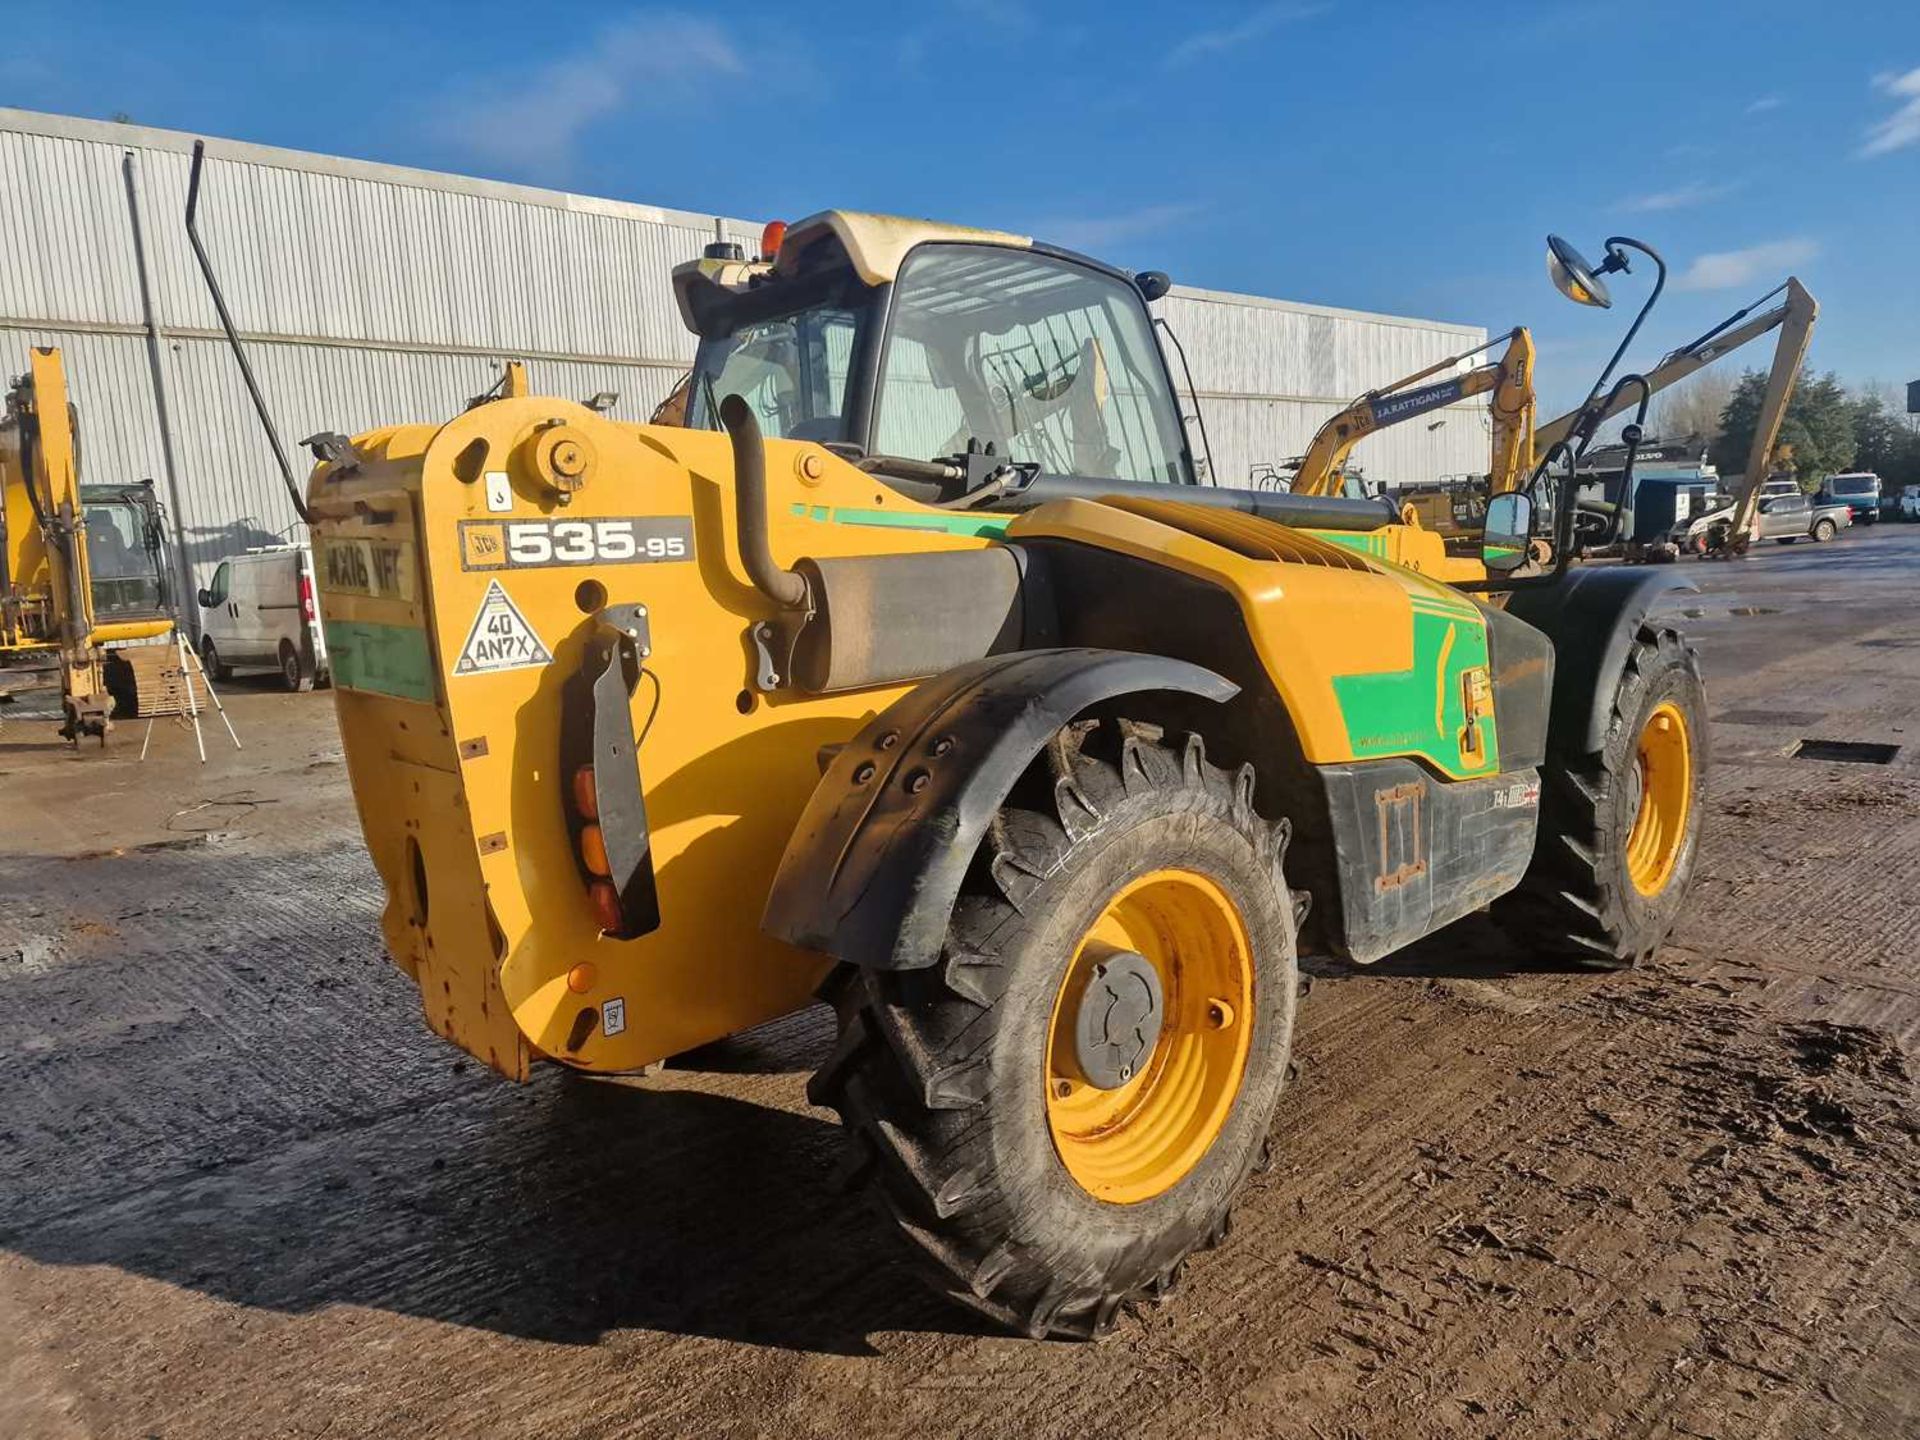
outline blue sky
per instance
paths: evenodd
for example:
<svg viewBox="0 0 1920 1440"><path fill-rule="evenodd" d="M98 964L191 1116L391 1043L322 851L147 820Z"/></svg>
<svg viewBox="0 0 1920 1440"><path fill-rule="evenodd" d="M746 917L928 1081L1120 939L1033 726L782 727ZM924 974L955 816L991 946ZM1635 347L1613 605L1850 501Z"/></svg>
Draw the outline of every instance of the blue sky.
<svg viewBox="0 0 1920 1440"><path fill-rule="evenodd" d="M1920 379L1920 3L1875 0L1512 7L1403 3L1077 4L987 0L811 7L743 0L709 9L579 4L345 4L328 6L16 6L0 58L0 104L101 117L602 194L699 211L791 217L837 204L1015 228L1200 286L1488 325L1532 324L1541 345L1540 387L1549 405L1577 400L1623 322L1564 304L1545 284L1542 236L1557 229L1592 254L1612 232L1648 239L1673 262L1673 293L1649 323L1645 362L1795 270L1823 303L1813 360L1852 381ZM1616 294L1639 296L1640 275L1616 278Z"/></svg>

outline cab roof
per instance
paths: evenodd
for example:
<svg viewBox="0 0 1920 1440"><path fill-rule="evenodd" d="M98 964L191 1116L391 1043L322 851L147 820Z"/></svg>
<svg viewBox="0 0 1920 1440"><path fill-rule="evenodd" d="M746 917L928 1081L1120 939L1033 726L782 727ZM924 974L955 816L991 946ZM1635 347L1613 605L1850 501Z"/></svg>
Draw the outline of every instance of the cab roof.
<svg viewBox="0 0 1920 1440"><path fill-rule="evenodd" d="M847 264L863 284L874 286L893 282L908 252L922 244L938 241L1033 249L1032 237L923 219L841 210L826 210L789 224L776 256L747 261L706 258L682 263L673 270L673 286L683 321L694 334L702 333L702 321L725 294L742 292L757 279L771 275L787 278Z"/></svg>

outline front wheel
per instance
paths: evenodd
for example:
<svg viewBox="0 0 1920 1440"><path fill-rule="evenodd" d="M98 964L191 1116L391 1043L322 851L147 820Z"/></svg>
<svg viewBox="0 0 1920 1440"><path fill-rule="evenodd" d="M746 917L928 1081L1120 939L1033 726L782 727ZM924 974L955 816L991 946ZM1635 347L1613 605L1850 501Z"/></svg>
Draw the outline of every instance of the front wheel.
<svg viewBox="0 0 1920 1440"><path fill-rule="evenodd" d="M1816 542L1824 542L1831 541L1837 533L1837 527L1833 521L1824 519L1817 522L1813 528L1812 536Z"/></svg>
<svg viewBox="0 0 1920 1440"><path fill-rule="evenodd" d="M220 658L214 641L211 636L203 636L200 643L201 664L206 676L214 680L225 681L231 677L231 670Z"/></svg>
<svg viewBox="0 0 1920 1440"><path fill-rule="evenodd" d="M812 1101L840 1111L854 1173L869 1183L946 1295L1034 1337L1102 1335L1129 1298L1166 1293L1190 1252L1225 1238L1229 1205L1266 1150L1268 1127L1286 1076L1297 985L1295 905L1281 874L1288 829L1254 813L1250 769L1231 777L1206 762L1197 736L1177 750L1118 725L1064 731L995 820L956 908L939 962L929 971L889 972L843 968L830 983L840 1018L839 1044L808 1087Z"/></svg>
<svg viewBox="0 0 1920 1440"><path fill-rule="evenodd" d="M1599 752L1581 754L1554 747L1544 769L1535 854L1521 886L1493 906L1494 915L1518 943L1543 956L1596 969L1624 969L1651 955L1672 929L1691 882L1705 802L1708 740L1705 692L1696 654L1674 630L1643 627L1635 640L1614 696L1607 738Z"/></svg>

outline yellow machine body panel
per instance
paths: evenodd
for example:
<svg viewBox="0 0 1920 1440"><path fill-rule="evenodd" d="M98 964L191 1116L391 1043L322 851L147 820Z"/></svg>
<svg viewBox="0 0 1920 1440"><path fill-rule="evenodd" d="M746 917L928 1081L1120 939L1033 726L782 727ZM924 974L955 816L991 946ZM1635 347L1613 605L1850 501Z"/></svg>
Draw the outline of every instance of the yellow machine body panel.
<svg viewBox="0 0 1920 1440"><path fill-rule="evenodd" d="M321 599L347 760L370 852L388 893L382 928L395 960L417 980L430 1025L503 1073L521 1079L539 1056L598 1071L631 1070L806 1004L826 963L763 935L760 914L791 831L820 777L820 757L911 687L891 684L824 696L757 688L752 626L776 616L737 556L732 451L721 432L615 424L569 401L511 397L476 406L442 428L398 427L358 438L353 463L320 466L309 485ZM1077 541L1139 556L1218 584L1233 596L1315 763L1413 754L1448 776L1486 775L1498 767L1491 715L1471 714L1472 672L1486 675L1486 629L1474 604L1419 573L1253 516L1154 499L1053 502L1018 518L921 506L816 445L774 440L767 442L770 544L785 561L970 549L1034 536ZM647 609L645 668L629 700L659 899L660 926L635 940L603 934L564 808L572 776L560 775L564 692L581 670L602 607L637 603Z"/></svg>
<svg viewBox="0 0 1920 1440"><path fill-rule="evenodd" d="M614 425L567 401L508 398L477 407L437 432L415 426L356 441L365 463L348 476L319 471L311 487L317 568L346 754L369 847L390 895L382 926L395 959L419 981L430 1024L507 1075L522 1077L536 1054L599 1070L632 1069L806 1004L825 963L762 935L759 914L789 832L818 779L820 747L845 740L905 687L823 697L755 693L747 627L772 614L733 554L734 502L727 437L712 432ZM557 774L563 685L579 669L596 607L609 602L644 602L653 620L648 670L632 700L663 923L635 941L604 937L584 888L562 806L568 778ZM826 556L968 548L987 542L961 533L882 528L912 504L814 446L773 441L772 543L781 554ZM565 506L523 460L526 446L557 419L591 452L591 476ZM661 554L627 554L625 539L646 530L684 533L684 551L655 534ZM819 524L814 513L873 515L867 523ZM575 1034L586 1010L599 1012L590 1033ZM595 543L600 560L569 559Z"/></svg>
<svg viewBox="0 0 1920 1440"><path fill-rule="evenodd" d="M1449 778L1472 778L1497 771L1498 751L1490 708L1482 714L1470 694L1487 679L1488 655L1485 621L1470 599L1409 569L1370 563L1353 550L1259 517L1167 501L1130 499L1101 502L1058 500L1014 521L1008 539L1048 537L1096 545L1153 561L1225 589L1237 604L1268 677L1286 705L1307 760L1317 766L1402 755L1420 757Z"/></svg>

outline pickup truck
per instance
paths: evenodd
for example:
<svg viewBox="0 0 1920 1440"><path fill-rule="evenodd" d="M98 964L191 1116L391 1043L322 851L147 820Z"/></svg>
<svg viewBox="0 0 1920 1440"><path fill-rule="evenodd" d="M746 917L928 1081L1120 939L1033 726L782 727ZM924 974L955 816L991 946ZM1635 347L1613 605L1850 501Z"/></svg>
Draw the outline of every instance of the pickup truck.
<svg viewBox="0 0 1920 1440"><path fill-rule="evenodd" d="M1770 538L1783 545L1808 536L1817 542L1829 541L1852 523L1851 511L1847 504L1821 504L1797 489L1776 491L1777 482L1769 482L1759 502L1759 538ZM1733 516L1733 503L1729 499L1674 529L1671 539L1683 553L1703 554L1721 547Z"/></svg>

